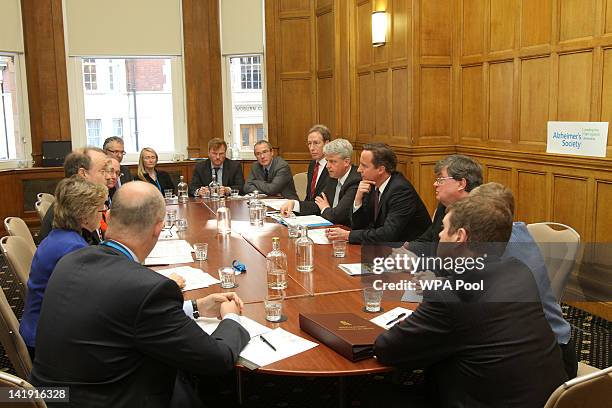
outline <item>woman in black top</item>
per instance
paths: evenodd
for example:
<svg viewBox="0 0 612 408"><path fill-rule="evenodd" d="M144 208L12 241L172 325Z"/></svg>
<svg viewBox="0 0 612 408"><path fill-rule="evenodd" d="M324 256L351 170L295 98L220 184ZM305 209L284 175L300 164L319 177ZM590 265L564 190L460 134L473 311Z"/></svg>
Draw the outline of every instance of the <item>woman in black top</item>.
<svg viewBox="0 0 612 408"><path fill-rule="evenodd" d="M155 167L158 161L158 156L154 149L146 147L148 148L143 148L140 154L138 169L138 179L151 183L157 188L163 196L165 190L172 190L174 194L175 188L169 174L164 171L158 171Z"/></svg>

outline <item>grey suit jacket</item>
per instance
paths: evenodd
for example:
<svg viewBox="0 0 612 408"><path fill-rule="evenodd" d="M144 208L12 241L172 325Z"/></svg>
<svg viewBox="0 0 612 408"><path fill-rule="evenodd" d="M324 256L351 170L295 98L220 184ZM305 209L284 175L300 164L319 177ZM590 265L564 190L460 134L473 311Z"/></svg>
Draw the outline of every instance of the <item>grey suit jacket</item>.
<svg viewBox="0 0 612 408"><path fill-rule="evenodd" d="M285 198L299 200L296 191L291 171L287 162L276 155L272 160L267 181L266 179L263 167L257 161L252 165L250 173L244 185L244 192L249 193L256 190L267 195L281 195Z"/></svg>

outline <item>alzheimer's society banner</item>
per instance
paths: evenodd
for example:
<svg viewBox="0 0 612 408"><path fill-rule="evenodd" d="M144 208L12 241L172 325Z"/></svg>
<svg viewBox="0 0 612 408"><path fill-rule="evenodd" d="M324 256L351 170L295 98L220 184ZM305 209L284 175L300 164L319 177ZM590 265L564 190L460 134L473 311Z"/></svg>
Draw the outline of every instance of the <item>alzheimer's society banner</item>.
<svg viewBox="0 0 612 408"><path fill-rule="evenodd" d="M549 121L547 128L547 153L553 153L597 157L606 157L606 151L608 131L608 122L565 122Z"/></svg>

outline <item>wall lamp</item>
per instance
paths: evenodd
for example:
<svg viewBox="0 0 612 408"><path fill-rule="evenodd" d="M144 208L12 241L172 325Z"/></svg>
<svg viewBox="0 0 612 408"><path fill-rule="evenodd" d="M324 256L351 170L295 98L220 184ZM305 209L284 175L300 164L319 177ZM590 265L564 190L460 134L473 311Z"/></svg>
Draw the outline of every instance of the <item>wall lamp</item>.
<svg viewBox="0 0 612 408"><path fill-rule="evenodd" d="M385 45L386 41L387 25L387 13L384 11L377 11L372 13L372 43L373 47L377 47Z"/></svg>

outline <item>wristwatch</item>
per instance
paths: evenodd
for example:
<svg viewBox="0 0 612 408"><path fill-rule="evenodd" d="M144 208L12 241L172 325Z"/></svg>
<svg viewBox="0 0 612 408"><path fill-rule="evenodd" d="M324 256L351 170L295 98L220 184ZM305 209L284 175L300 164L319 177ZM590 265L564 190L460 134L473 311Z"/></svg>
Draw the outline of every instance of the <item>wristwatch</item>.
<svg viewBox="0 0 612 408"><path fill-rule="evenodd" d="M197 301L195 300L191 300L191 302L193 310L193 317L194 319L198 319L200 316L199 309L198 311Z"/></svg>

